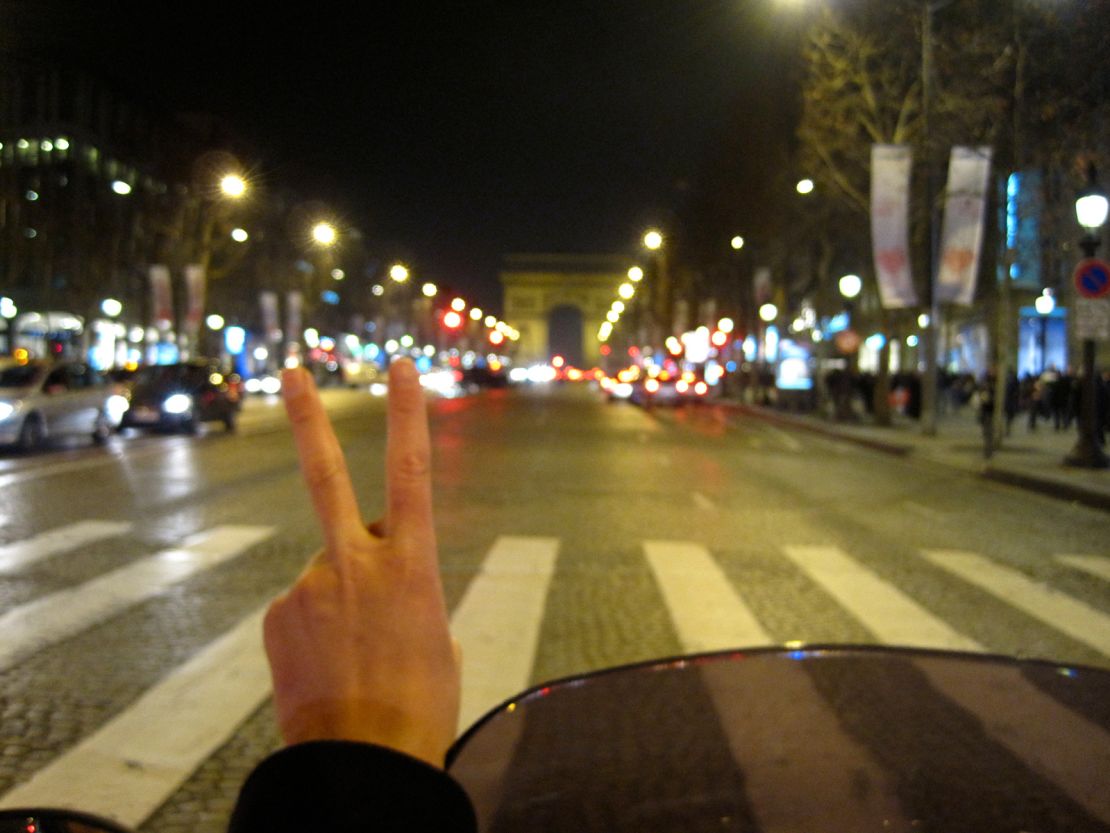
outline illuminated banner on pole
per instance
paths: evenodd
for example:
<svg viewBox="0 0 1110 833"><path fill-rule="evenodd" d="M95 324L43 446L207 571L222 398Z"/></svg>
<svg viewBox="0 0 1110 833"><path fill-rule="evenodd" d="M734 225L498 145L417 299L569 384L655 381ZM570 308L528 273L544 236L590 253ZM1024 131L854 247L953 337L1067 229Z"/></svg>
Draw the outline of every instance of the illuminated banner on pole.
<svg viewBox="0 0 1110 833"><path fill-rule="evenodd" d="M302 318L303 296L300 291L290 291L287 295L286 311L287 315L286 341L290 343L299 343L302 336Z"/></svg>
<svg viewBox="0 0 1110 833"><path fill-rule="evenodd" d="M873 255L882 306L888 309L897 309L917 306L918 300L913 284L909 251L909 197L912 166L912 151L907 145L873 145L871 160L871 216Z"/></svg>
<svg viewBox="0 0 1110 833"><path fill-rule="evenodd" d="M163 331L171 329L173 322L173 310L170 271L165 265L156 264L150 266L148 271L151 289L151 301L152 321L155 327Z"/></svg>
<svg viewBox="0 0 1110 833"><path fill-rule="evenodd" d="M194 264L184 266L184 274L186 290L186 312L184 330L190 344L195 344L203 315L206 296L205 269L202 265Z"/></svg>
<svg viewBox="0 0 1110 833"><path fill-rule="evenodd" d="M757 308L770 301L772 294L772 275L769 267L760 267L755 270L753 281L754 297L755 305Z"/></svg>
<svg viewBox="0 0 1110 833"><path fill-rule="evenodd" d="M278 316L278 298L276 293L271 291L261 292L259 298L266 341L271 344L277 341L277 333L279 329Z"/></svg>
<svg viewBox="0 0 1110 833"><path fill-rule="evenodd" d="M952 149L950 160L941 243L941 253L937 279L937 298L941 303L973 304L985 220L987 189L992 153L991 147L970 148L957 146Z"/></svg>

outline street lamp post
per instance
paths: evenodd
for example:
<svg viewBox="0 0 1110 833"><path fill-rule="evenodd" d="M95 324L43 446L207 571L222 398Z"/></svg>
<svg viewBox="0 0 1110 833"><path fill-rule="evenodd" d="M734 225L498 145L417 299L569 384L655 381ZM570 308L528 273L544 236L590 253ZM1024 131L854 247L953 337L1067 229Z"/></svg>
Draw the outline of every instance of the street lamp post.
<svg viewBox="0 0 1110 833"><path fill-rule="evenodd" d="M835 418L839 421L855 421L856 415L852 407L852 390L859 346L858 339L850 337L838 341L846 355L845 367L836 377L837 381L835 395ZM848 319L847 333L856 333L856 322L854 318L854 310L855 300L862 292L862 279L856 274L848 274L841 277L838 282L838 290L843 299L844 311Z"/></svg>
<svg viewBox="0 0 1110 833"><path fill-rule="evenodd" d="M1079 434L1076 444L1064 460L1066 465L1089 468L1108 468L1110 461L1100 447L1097 437L1097 406L1099 381L1096 373L1095 360L1096 341L1089 332L1083 334L1083 371L1084 375L1078 428ZM1092 162L1088 170L1088 185L1079 194L1075 204L1077 220L1085 232L1079 244L1086 258L1093 259L1099 245L1099 234L1107 219L1108 207L1107 195L1098 185L1095 167Z"/></svg>

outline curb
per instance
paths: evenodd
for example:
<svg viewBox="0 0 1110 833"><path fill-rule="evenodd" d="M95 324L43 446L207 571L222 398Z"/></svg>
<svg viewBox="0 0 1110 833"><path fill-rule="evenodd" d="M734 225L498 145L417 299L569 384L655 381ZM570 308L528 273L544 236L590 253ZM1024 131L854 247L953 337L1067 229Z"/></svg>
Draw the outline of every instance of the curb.
<svg viewBox="0 0 1110 833"><path fill-rule="evenodd" d="M858 445L887 454L904 457L912 456L962 471L991 481L1013 486L1054 498L1105 511L1110 511L1110 494L1086 488L1063 480L1036 476L1013 470L986 465L979 470L951 464L931 455L918 452L914 445L885 441L853 434L836 427L774 411L770 409L734 402L717 402L719 406L769 422L787 426Z"/></svg>
<svg viewBox="0 0 1110 833"><path fill-rule="evenodd" d="M803 418L795 417L768 409L734 402L720 402L716 404L727 409L752 416L765 421L788 426L835 439L851 442L880 452L898 456L908 456L915 450L912 445L881 440L847 433L833 426L829 426Z"/></svg>
<svg viewBox="0 0 1110 833"><path fill-rule="evenodd" d="M1036 477L1012 470L991 467L987 465L979 475L989 480L1025 489L1058 499L1081 504L1088 507L1110 512L1110 495L1088 489L1060 480Z"/></svg>

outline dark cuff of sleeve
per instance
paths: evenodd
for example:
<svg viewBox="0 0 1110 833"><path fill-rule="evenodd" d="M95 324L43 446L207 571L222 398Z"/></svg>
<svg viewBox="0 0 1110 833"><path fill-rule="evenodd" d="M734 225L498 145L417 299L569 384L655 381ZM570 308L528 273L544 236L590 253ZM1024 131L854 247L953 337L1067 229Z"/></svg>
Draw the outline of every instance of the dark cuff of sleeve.
<svg viewBox="0 0 1110 833"><path fill-rule="evenodd" d="M397 751L369 744L340 741L318 741L290 746L270 756L255 768L242 788L230 824L229 833L328 831L332 833L378 833L434 831L438 833L474 833L477 824L472 806L461 786L443 771Z"/></svg>

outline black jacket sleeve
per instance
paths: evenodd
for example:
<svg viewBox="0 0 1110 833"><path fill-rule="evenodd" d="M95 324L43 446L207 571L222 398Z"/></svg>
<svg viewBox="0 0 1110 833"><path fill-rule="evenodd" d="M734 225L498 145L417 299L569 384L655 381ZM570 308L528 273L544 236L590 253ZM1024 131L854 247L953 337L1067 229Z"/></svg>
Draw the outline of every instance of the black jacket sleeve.
<svg viewBox="0 0 1110 833"><path fill-rule="evenodd" d="M229 827L229 833L305 833L312 830L333 833L423 833L474 833L477 829L474 811L462 787L445 772L399 752L368 744L339 741L318 741L291 746L272 755L256 767L242 787Z"/></svg>

